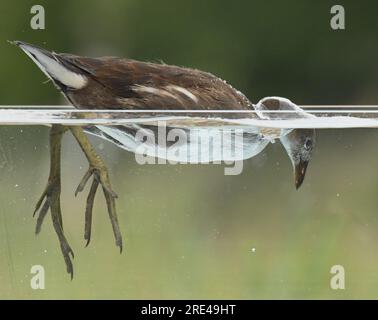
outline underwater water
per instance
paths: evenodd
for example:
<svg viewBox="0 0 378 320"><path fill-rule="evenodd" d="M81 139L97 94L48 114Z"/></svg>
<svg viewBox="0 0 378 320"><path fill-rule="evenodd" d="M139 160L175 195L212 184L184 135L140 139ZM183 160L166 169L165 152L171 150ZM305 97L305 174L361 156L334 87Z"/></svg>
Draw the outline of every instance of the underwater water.
<svg viewBox="0 0 378 320"><path fill-rule="evenodd" d="M225 175L224 164L141 164L136 161L135 155L104 139L91 134L90 141L107 164L114 190L118 193L117 210L125 247L121 255L115 245L103 195L99 192L95 202L91 244L85 248L84 231L84 212L88 188L75 198L74 191L88 167L85 157L69 131L64 136L62 150L62 191L61 200L65 235L75 253L74 265L75 273L72 282L66 271L58 240L48 216L39 235L34 234L36 219L32 217L35 204L45 187L49 172L49 129L44 123L78 124L87 126L124 124L136 120L109 113L90 115L84 112L51 110L28 111L2 109L0 113L0 298L50 298L176 299L339 298L378 298L378 167L378 121L374 110L351 110L323 112L323 119L271 120L256 120L247 125L282 128L317 128L316 143L303 185L295 190L291 162L279 141L269 143L256 155L244 161L242 173L235 175ZM331 267L338 264L345 268L345 290L334 290L330 287ZM45 271L45 290L33 290L30 285L32 275L30 271L33 265L42 265ZM244 121L237 121L237 125L246 125Z"/></svg>

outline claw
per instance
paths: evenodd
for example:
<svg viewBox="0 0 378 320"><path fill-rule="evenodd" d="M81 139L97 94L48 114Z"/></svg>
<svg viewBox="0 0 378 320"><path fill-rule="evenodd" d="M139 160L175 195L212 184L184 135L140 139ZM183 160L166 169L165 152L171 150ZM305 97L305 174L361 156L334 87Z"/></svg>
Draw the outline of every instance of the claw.
<svg viewBox="0 0 378 320"><path fill-rule="evenodd" d="M93 168L89 168L83 177L78 186L76 190L75 191L75 197L76 197L78 193L83 191L89 179L93 174L94 170Z"/></svg>
<svg viewBox="0 0 378 320"><path fill-rule="evenodd" d="M116 245L120 248L120 253L122 253L123 244L122 243L122 238L116 213L114 197L108 192L106 188L103 187L103 192L106 200L108 211L109 217L111 222Z"/></svg>
<svg viewBox="0 0 378 320"><path fill-rule="evenodd" d="M45 201L42 207L39 212L36 225L35 233L39 235L41 228L42 224L46 216L49 208L51 212L51 216L54 228L59 240L62 254L66 264L66 268L71 277L71 281L73 278L73 265L70 257L74 258L74 253L72 249L68 243L64 234L63 229L61 213L60 204L60 188L56 188L55 183L49 183L43 195L41 202L41 204ZM42 205L39 205L37 211L39 208Z"/></svg>
<svg viewBox="0 0 378 320"><path fill-rule="evenodd" d="M60 242L61 251L63 255L66 265L67 271L71 276L71 281L73 278L73 267L71 259L71 257L74 258L74 253L67 241L63 232L63 229L60 220L59 216L61 215L61 211L60 206L59 197L57 197L53 199L53 200L50 207L51 209L51 214L53 225L57 235Z"/></svg>
<svg viewBox="0 0 378 320"><path fill-rule="evenodd" d="M38 216L35 230L35 234L39 234L41 229L41 227L45 217L46 217L48 210L50 206L48 199L47 198L43 206L40 211Z"/></svg>
<svg viewBox="0 0 378 320"><path fill-rule="evenodd" d="M87 198L87 202L85 214L85 228L84 239L87 240L85 247L89 245L91 238L91 237L92 215L95 196L98 188L99 182L96 176L94 176L91 187L90 191Z"/></svg>
<svg viewBox="0 0 378 320"><path fill-rule="evenodd" d="M38 201L35 207L35 209L33 213L33 217L34 217L37 211L38 211L42 204L46 196L48 187L46 187L44 191Z"/></svg>

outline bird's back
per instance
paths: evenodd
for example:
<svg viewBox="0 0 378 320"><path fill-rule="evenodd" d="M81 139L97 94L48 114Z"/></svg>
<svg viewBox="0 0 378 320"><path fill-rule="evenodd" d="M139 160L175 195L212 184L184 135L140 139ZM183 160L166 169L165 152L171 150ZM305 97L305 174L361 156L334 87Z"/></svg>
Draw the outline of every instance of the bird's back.
<svg viewBox="0 0 378 320"><path fill-rule="evenodd" d="M252 110L252 104L245 96L221 79L209 73L194 69L180 67L163 64L144 62L134 60L109 57L99 58L91 58L60 54L58 59L75 70L84 73L88 80L87 85L78 90L67 91L68 97L76 107L139 109L145 110L153 109L216 110Z"/></svg>
<svg viewBox="0 0 378 320"><path fill-rule="evenodd" d="M209 73L194 69L162 64L143 62L125 58L109 57L93 58L67 54L60 54L19 41L13 42L20 47L54 83L74 106L78 108L101 109L162 110L253 110L253 105L243 94L221 79Z"/></svg>

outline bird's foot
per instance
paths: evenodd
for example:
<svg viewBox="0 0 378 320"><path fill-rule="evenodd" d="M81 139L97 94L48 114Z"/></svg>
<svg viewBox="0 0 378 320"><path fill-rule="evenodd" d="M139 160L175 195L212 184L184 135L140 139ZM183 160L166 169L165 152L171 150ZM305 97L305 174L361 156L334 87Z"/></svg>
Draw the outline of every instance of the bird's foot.
<svg viewBox="0 0 378 320"><path fill-rule="evenodd" d="M50 208L53 225L54 228L59 240L62 253L66 264L67 271L71 276L71 280L73 277L73 266L71 258L74 258L74 253L67 241L63 231L63 226L61 210L60 203L60 181L57 179L49 178L46 188L36 205L36 207L33 216L38 212L38 214L35 232L38 235L40 231L43 222Z"/></svg>
<svg viewBox="0 0 378 320"><path fill-rule="evenodd" d="M107 169L101 158L97 157L94 159L89 159L90 167L84 175L75 192L75 197L78 193L83 191L89 179L93 176L91 187L87 197L85 216L85 228L84 237L87 242L86 245L87 247L91 239L92 214L94 201L98 186L101 184L106 201L109 217L111 222L116 244L122 253L122 238L117 217L115 206L115 199L119 196L112 190Z"/></svg>

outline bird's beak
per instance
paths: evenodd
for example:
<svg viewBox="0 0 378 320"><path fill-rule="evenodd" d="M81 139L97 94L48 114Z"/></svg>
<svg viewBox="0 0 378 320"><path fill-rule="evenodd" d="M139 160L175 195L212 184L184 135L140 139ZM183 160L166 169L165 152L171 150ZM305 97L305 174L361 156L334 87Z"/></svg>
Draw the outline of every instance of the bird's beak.
<svg viewBox="0 0 378 320"><path fill-rule="evenodd" d="M295 165L294 170L295 186L297 190L302 184L303 183L306 172L307 167L308 165L308 161L299 160L301 161L296 165Z"/></svg>

